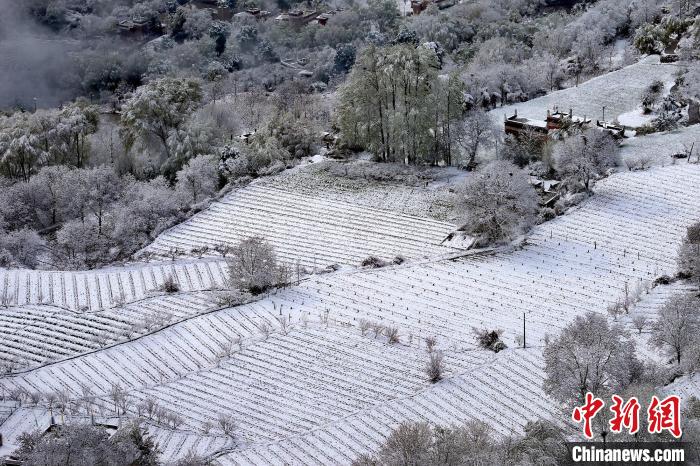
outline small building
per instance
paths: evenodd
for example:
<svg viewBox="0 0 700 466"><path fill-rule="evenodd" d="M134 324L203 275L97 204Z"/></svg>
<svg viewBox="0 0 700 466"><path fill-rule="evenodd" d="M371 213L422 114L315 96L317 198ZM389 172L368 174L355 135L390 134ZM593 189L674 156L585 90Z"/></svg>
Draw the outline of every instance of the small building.
<svg viewBox="0 0 700 466"><path fill-rule="evenodd" d="M569 113L564 113L555 108L553 113L548 109L547 111L546 125L549 130L558 130L566 127L575 126L582 128L588 127L592 120L587 118L586 116L581 117L573 114L573 109L569 109Z"/></svg>
<svg viewBox="0 0 700 466"><path fill-rule="evenodd" d="M256 133L256 131L250 131L240 135L239 138L243 143L248 144L250 143L252 138Z"/></svg>
<svg viewBox="0 0 700 466"><path fill-rule="evenodd" d="M596 124L595 128L608 132L612 137L616 139L620 139L625 137L625 128L621 126L606 121L596 120Z"/></svg>
<svg viewBox="0 0 700 466"><path fill-rule="evenodd" d="M506 134L511 134L517 138L521 137L527 132L543 139L547 139L549 130L548 131L547 121L541 120L535 120L518 116L516 109L515 114L509 117L506 115L504 128Z"/></svg>
<svg viewBox="0 0 700 466"><path fill-rule="evenodd" d="M319 15L315 18L315 19L318 24L322 26L325 26L330 18L330 14L328 13L323 13Z"/></svg>
<svg viewBox="0 0 700 466"><path fill-rule="evenodd" d="M235 14L232 16L236 19L248 19L263 20L268 18L271 14L271 12L266 10L262 10L256 7L254 8L248 8L245 10Z"/></svg>
<svg viewBox="0 0 700 466"><path fill-rule="evenodd" d="M417 15L419 14L426 9L429 3L428 0L412 0L411 3L411 7L413 15Z"/></svg>
<svg viewBox="0 0 700 466"><path fill-rule="evenodd" d="M441 10L455 5L457 0L412 0L411 3L412 14L417 15L426 9L427 9L430 4L434 4Z"/></svg>
<svg viewBox="0 0 700 466"><path fill-rule="evenodd" d="M121 33L133 35L141 35L148 31L149 25L149 19L145 17L141 16L135 16L130 19L122 20L118 22L118 28Z"/></svg>
<svg viewBox="0 0 700 466"><path fill-rule="evenodd" d="M307 24L316 19L319 14L319 11L290 10L289 12L278 15L274 20L283 23L287 23L294 27L300 27Z"/></svg>

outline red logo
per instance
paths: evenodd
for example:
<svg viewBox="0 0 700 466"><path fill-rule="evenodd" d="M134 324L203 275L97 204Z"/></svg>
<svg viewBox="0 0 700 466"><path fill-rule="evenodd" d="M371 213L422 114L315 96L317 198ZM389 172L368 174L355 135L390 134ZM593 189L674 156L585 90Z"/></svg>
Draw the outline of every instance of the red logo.
<svg viewBox="0 0 700 466"><path fill-rule="evenodd" d="M680 426L680 397L671 395L660 401L656 396L653 396L651 402L647 411L648 415L649 428L648 429L650 433L660 433L664 430L668 430L675 438L679 438L682 432Z"/></svg>
<svg viewBox="0 0 700 466"><path fill-rule="evenodd" d="M669 431L675 438L681 437L682 431L680 425L680 397L672 395L661 400L656 396L652 396L647 410L648 432L653 434L661 433L665 430ZM637 398L632 396L627 402L617 395L612 395L613 404L610 409L614 416L609 422L611 432L620 433L626 429L631 435L639 432L639 414L641 406ZM593 436L591 424L596 415L606 404L590 392L586 394L584 406L574 407L572 418L577 423L583 423L583 432L586 438L591 439Z"/></svg>
<svg viewBox="0 0 700 466"><path fill-rule="evenodd" d="M604 402L600 399L594 397L592 393L588 392L586 395L586 403L581 407L576 407L573 411L572 418L575 422L579 423L583 421L584 425L584 435L590 440L593 436L591 426L591 421L604 406Z"/></svg>
<svg viewBox="0 0 700 466"><path fill-rule="evenodd" d="M623 398L613 394L612 399L614 403L610 410L613 412L614 416L609 422L610 426L612 432L620 433L625 427L631 435L637 433L639 429L639 415L640 405L636 397L630 398L623 406Z"/></svg>

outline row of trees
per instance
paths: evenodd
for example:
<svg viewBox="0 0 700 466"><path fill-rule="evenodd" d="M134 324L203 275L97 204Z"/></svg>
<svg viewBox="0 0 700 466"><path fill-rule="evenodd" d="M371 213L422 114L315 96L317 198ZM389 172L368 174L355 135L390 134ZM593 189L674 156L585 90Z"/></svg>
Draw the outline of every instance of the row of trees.
<svg viewBox="0 0 700 466"><path fill-rule="evenodd" d="M454 465L511 464L563 464L569 456L564 435L559 427L544 421L527 422L522 436L513 435L503 438L495 434L489 425L481 421L472 420L460 425L445 427L419 422L415 423L405 422L396 427L383 444L379 451L373 455L363 455L353 462L353 466L385 466L400 465L405 466L422 465L431 466Z"/></svg>
<svg viewBox="0 0 700 466"><path fill-rule="evenodd" d="M0 259L5 266L16 264L32 267L40 265L72 268L95 267L128 256L152 240L162 231L183 218L188 206L216 193L219 186L218 159L211 156L199 156L187 163L176 175L177 181L174 190L162 176L149 181L139 181L132 177L119 177L111 167L83 168L70 169L64 166L45 167L27 182L20 182L4 187L0 192ZM54 231L56 235L38 236L37 231Z"/></svg>
<svg viewBox="0 0 700 466"><path fill-rule="evenodd" d="M341 88L338 121L345 143L354 148L366 148L380 160L386 162L426 163L435 164L442 161L448 164L452 163L454 137L450 132L456 132L456 124L463 111L462 82L454 75L438 77L439 63L435 50L410 43L383 47L369 46L360 53L345 85Z"/></svg>
<svg viewBox="0 0 700 466"><path fill-rule="evenodd" d="M99 118L96 109L83 101L82 100L58 110L43 110L33 113L17 112L9 116L0 116L0 174L12 179L17 179L27 182L34 175L40 166L53 165L63 165L77 167L83 167L88 161L90 153L90 136L96 132Z"/></svg>

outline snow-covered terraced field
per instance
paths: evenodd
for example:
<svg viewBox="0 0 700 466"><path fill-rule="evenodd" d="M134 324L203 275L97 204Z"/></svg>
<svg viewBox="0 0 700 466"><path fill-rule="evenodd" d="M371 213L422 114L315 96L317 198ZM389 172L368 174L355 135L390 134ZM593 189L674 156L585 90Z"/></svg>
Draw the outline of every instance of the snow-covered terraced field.
<svg viewBox="0 0 700 466"><path fill-rule="evenodd" d="M573 87L551 93L529 101L497 108L490 112L494 120L502 126L505 113L510 116L517 110L518 116L541 120L545 119L547 110L558 106L560 111L567 112L571 107L575 115L588 117L594 120L603 118L603 106L605 106L605 120L612 120L622 114L633 111L640 105L642 93L655 79L667 83L674 82L677 66L673 64L659 64L659 56L650 56L640 62L610 73L605 74L582 83L577 87Z"/></svg>
<svg viewBox="0 0 700 466"><path fill-rule="evenodd" d="M141 264L88 271L42 271L18 269L0 269L0 303L4 306L21 306L29 304L54 306L75 311L98 311L115 307L144 298L157 291L170 276L178 283L181 291L197 291L219 288L224 285L227 275L225 263L221 260L205 260L194 262L168 262Z"/></svg>
<svg viewBox="0 0 700 466"><path fill-rule="evenodd" d="M448 222L454 221L454 195L451 191L468 173L456 168L440 168L434 181L419 179L404 175L399 181L387 182L380 182L370 179L347 178L333 174L333 170L342 174L342 165L334 161L323 161L291 170L287 170L275 176L260 179L260 184L312 196L321 197L337 201L414 216L425 217ZM349 169L371 171L375 164L368 162L347 162Z"/></svg>
<svg viewBox="0 0 700 466"><path fill-rule="evenodd" d="M589 311L606 312L607 306L621 298L626 283L631 288L642 280L652 280L663 273L674 275L676 253L686 226L700 219L700 205L694 200L700 176L698 165L679 165L637 173L621 173L599 184L595 196L568 214L536 228L522 249L491 255L479 254L449 261L440 261L367 271L358 271L319 277L276 296L277 305L293 311L314 313L327 312L332 319L356 325L360 319L381 320L398 326L407 335L424 336L429 333L462 345L471 345L471 327L504 328L506 340L512 344L516 336L522 333L522 317L526 313L527 340L536 345L547 333L554 334L576 315Z"/></svg>
<svg viewBox="0 0 700 466"><path fill-rule="evenodd" d="M291 265L299 264L308 268L322 267L334 264L357 265L368 256L373 255L389 260L399 255L409 259L435 256L455 250L439 244L457 227L452 224L394 213L272 188L253 185L232 193L186 222L163 233L146 250L163 255L175 248L187 253L194 248L225 243L233 245L241 240L256 236L263 237L273 245L279 259Z"/></svg>
<svg viewBox="0 0 700 466"><path fill-rule="evenodd" d="M215 298L205 293L183 293L172 295L167 295L144 299L126 306L98 312L78 313L47 305L30 305L0 309L0 339L3 343L0 347L0 366L13 370L22 369L91 351L153 331L158 328L218 307Z"/></svg>
<svg viewBox="0 0 700 466"><path fill-rule="evenodd" d="M425 351L397 344L390 345L369 335L362 336L358 330L314 325L296 329L286 334L275 333L265 340L248 345L217 367L197 372L171 383L131 393L137 399L157 398L184 417L186 428L196 431L207 421L215 424L219 412L231 412L238 420L238 432L243 441L250 443L278 440L328 424L396 397L409 397L429 385L423 370L426 360ZM492 356L476 351L448 351L446 357L451 373L460 373L487 362Z"/></svg>
<svg viewBox="0 0 700 466"><path fill-rule="evenodd" d="M554 334L576 316L589 311L605 313L608 304L620 298L625 286L675 271L675 256L686 227L700 218L700 166L685 164L617 174L598 184L595 196L568 214L537 227L522 247L493 254L477 254L453 260L422 261L376 270L351 270L318 276L255 303L200 316L137 340L0 380L0 390L22 387L30 392L66 390L77 397L88 380L106 411L111 404L104 396L116 382L140 400L152 396L166 407L175 407L185 422L178 432L157 434L174 456L182 455L182 444L195 445L204 453L215 453L222 443L202 434L201 443L193 439L199 424L214 417L216 412L232 411L239 424L243 441L235 449L218 451L220 464L345 464L362 452L376 447L400 419L422 419L445 423L474 418L490 420L498 432L520 431L528 418L561 417L542 392L541 344L545 333ZM431 387L420 369L425 353L423 337L435 334L452 370L447 379ZM471 327L503 328L510 349L495 355L474 348ZM360 318L397 326L403 343L392 346L359 333ZM217 359L220 348L237 335L243 340L243 349L222 362ZM521 332L523 312L526 316L529 351L515 348L514 337ZM276 319L280 314L290 316L296 327L285 335ZM263 324L277 329L265 341L260 330ZM318 321L327 321L329 329L319 328Z"/></svg>
<svg viewBox="0 0 700 466"><path fill-rule="evenodd" d="M510 435L515 431L520 431L529 420L548 418L558 423L567 416L560 412L542 390L543 366L539 349L509 351L480 368L457 375L410 397L398 397L375 407L359 411L336 422L308 432L264 445L256 445L219 454L216 459L221 466L247 465L330 464L349 464L361 454L377 451L393 428L401 422L421 420L442 425L453 425L476 419L490 423L497 434Z"/></svg>
<svg viewBox="0 0 700 466"><path fill-rule="evenodd" d="M647 159L656 165L668 165L673 163L680 164L687 164L689 159L678 159L674 161L671 156L678 153L683 153L691 148L694 142L692 160L690 162L697 163L700 152L700 124L687 127L683 127L673 131L664 133L658 133L625 139L621 149L621 155L623 159L630 158L633 160L643 158Z"/></svg>
<svg viewBox="0 0 700 466"><path fill-rule="evenodd" d="M0 447L0 458L14 451L19 445L19 436L25 432L30 432L36 430L46 430L50 425L50 415L47 410L36 408L19 408L4 422L0 423L0 435L3 439L3 443Z"/></svg>

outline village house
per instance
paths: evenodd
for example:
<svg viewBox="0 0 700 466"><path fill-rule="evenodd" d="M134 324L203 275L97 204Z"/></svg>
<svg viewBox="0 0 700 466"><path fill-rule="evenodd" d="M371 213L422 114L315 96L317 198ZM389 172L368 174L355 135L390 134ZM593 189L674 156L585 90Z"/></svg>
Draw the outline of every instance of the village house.
<svg viewBox="0 0 700 466"><path fill-rule="evenodd" d="M131 18L119 21L118 26L120 33L126 34L134 36L138 36L142 35L148 31L149 25L150 22L148 18L141 16L135 16Z"/></svg>
<svg viewBox="0 0 700 466"><path fill-rule="evenodd" d="M307 24L316 19L319 14L319 12L315 10L311 11L299 10L290 10L289 12L283 13L277 16L274 20L280 23L286 23L294 27L300 27Z"/></svg>
<svg viewBox="0 0 700 466"><path fill-rule="evenodd" d="M596 125L595 127L601 130L608 132L612 137L616 139L620 139L625 137L625 128L621 126L606 121L596 120Z"/></svg>
<svg viewBox="0 0 700 466"><path fill-rule="evenodd" d="M518 116L516 109L514 115L505 117L505 123L504 128L506 133L518 138L527 133L531 134L546 140L549 131L547 125L547 121L543 120L535 120Z"/></svg>
<svg viewBox="0 0 700 466"><path fill-rule="evenodd" d="M412 14L417 15L426 9L427 9L430 4L435 4L441 10L455 5L457 0L412 0L411 3Z"/></svg>
<svg viewBox="0 0 700 466"><path fill-rule="evenodd" d="M242 12L238 12L232 16L236 19L243 20L247 19L264 20L268 18L271 14L271 12L266 10L262 10L256 7L254 8L248 8Z"/></svg>
<svg viewBox="0 0 700 466"><path fill-rule="evenodd" d="M569 113L560 112L556 106L553 113L547 109L546 126L548 130L558 130L574 126L584 129L591 123L591 119L589 119L585 116L582 117L573 115L573 109L569 109Z"/></svg>

